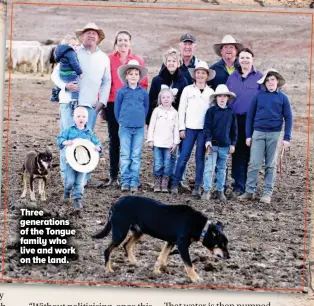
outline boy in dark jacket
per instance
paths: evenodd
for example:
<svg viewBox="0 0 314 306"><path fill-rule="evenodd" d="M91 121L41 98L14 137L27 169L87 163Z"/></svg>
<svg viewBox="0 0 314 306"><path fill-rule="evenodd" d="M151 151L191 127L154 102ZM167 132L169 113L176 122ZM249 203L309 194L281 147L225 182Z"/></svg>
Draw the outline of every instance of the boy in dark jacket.
<svg viewBox="0 0 314 306"><path fill-rule="evenodd" d="M67 83L74 82L74 81L78 82L80 77L82 79L82 71L78 59L76 52L79 46L79 41L74 37L70 36L66 36L62 41L60 45L55 48L55 58L57 63L60 63L60 76L61 80ZM71 99L77 101L79 96L79 92L71 92Z"/></svg>
<svg viewBox="0 0 314 306"><path fill-rule="evenodd" d="M246 123L246 143L250 148L251 152L245 189L245 193L238 197L239 201L252 200L255 196L258 174L262 166L265 159L265 174L263 195L260 200L261 203L270 204L275 181L277 152L279 139L284 120L285 126L285 130L283 138L283 146L285 150L290 147L291 134L293 117L289 99L280 89L285 83L284 78L274 69L271 68L266 70L263 76L257 83L262 84L266 90L259 91L254 97L247 114Z"/></svg>
<svg viewBox="0 0 314 306"><path fill-rule="evenodd" d="M202 200L210 200L211 196L210 191L212 187L212 182L213 174L217 164L217 172L216 176L217 180L217 185L218 199L225 202L226 198L224 194L224 186L226 175L226 171L228 155L234 152L237 139L237 122L236 115L227 104L227 102L235 99L236 95L232 92L230 92L227 86L223 84L217 86L215 93L210 96L210 100L213 106L208 109L205 118L204 126L205 140L205 145L206 149L209 153L205 165L203 180L204 182L204 192L202 196Z"/></svg>

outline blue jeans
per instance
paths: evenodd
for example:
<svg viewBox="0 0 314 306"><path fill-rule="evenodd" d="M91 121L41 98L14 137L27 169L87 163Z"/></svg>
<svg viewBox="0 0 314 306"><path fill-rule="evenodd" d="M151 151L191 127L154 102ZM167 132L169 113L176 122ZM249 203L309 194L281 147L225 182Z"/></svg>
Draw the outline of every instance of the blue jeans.
<svg viewBox="0 0 314 306"><path fill-rule="evenodd" d="M204 191L210 191L212 187L212 184L213 174L216 166L217 171L216 176L217 183L216 181L216 187L217 191L223 191L225 182L226 174L227 162L229 151L229 147L222 147L214 146L213 145L211 154L209 154L207 159L205 163L204 178L203 176L204 184Z"/></svg>
<svg viewBox="0 0 314 306"><path fill-rule="evenodd" d="M171 155L170 150L171 149L167 148L154 147L153 149L154 155L154 176L158 177L162 176L165 177L169 177L171 174L172 167L171 160Z"/></svg>
<svg viewBox="0 0 314 306"><path fill-rule="evenodd" d="M277 152L277 148L280 132L261 132L254 130L252 138L251 151L250 160L248 168L247 180L246 185L246 193L254 193L256 190L258 175L263 163L265 158L265 173L264 190L263 195L272 195L274 185L275 181L276 169Z"/></svg>
<svg viewBox="0 0 314 306"><path fill-rule="evenodd" d="M185 170L187 163L191 155L195 143L196 141L195 163L196 161L195 180L195 185L202 185L203 181L204 166L205 150L205 140L204 133L202 129L190 129L186 128L186 138L182 141L182 145L180 154L178 162L176 168L174 178L172 184L173 187L176 187L182 179L183 174Z"/></svg>
<svg viewBox="0 0 314 306"><path fill-rule="evenodd" d="M83 197L86 173L81 173L76 171L68 164L66 164L65 174L64 195L65 197L69 197L72 190L74 187L73 198L74 199L80 199Z"/></svg>
<svg viewBox="0 0 314 306"><path fill-rule="evenodd" d="M182 141L175 151L171 156L171 175L173 180L173 176L174 178L176 168L179 158L182 146L181 147ZM186 179L187 165L186 166L183 173L182 177L182 181L184 181Z"/></svg>
<svg viewBox="0 0 314 306"><path fill-rule="evenodd" d="M120 150L120 165L121 181L121 185L128 185L131 187L138 187L140 184L140 174L142 154L142 149L144 138L144 127L136 128L131 128L119 125Z"/></svg>
<svg viewBox="0 0 314 306"><path fill-rule="evenodd" d="M72 125L74 124L73 118L73 114L74 110L77 106L77 103L71 102L69 103L60 103L59 105L60 127L60 133L61 133ZM85 107L88 111L88 119L87 126L88 126L93 130L96 123L97 114L96 113L95 109L90 107ZM66 148L63 148L60 152L60 169L61 177L64 178L64 175L66 167L66 158L65 154ZM87 174L87 179L89 179L91 174Z"/></svg>
<svg viewBox="0 0 314 306"><path fill-rule="evenodd" d="M60 75L59 74L61 80L66 83L75 82L79 82L79 77L75 71L72 72L72 73L68 75L63 75L61 72ZM78 100L79 96L79 92L71 92L71 99L74 100Z"/></svg>

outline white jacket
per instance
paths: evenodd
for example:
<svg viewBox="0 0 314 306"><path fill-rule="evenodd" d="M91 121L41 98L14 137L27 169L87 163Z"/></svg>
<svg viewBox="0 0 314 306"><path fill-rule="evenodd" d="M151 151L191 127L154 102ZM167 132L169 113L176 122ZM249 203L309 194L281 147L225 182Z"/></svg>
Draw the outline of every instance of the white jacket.
<svg viewBox="0 0 314 306"><path fill-rule="evenodd" d="M204 89L202 93L201 93L200 89L196 87L194 82L194 84L186 86L183 90L180 100L179 108L178 113L179 111L179 130L186 130L186 128L193 129L203 129L205 117L206 112L210 106L210 95L214 93L213 89L211 89L207 84Z"/></svg>
<svg viewBox="0 0 314 306"><path fill-rule="evenodd" d="M160 105L154 109L150 122L148 130L147 138L147 142L154 141L154 146L164 148L171 148L175 144L179 144L180 142L179 130L178 117L178 113L172 106L169 111L165 109Z"/></svg>

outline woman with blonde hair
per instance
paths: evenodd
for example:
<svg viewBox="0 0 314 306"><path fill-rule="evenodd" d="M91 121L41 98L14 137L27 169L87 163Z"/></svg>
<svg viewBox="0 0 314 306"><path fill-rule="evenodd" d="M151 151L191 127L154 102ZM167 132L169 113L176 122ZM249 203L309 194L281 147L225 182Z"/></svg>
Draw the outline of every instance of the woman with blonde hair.
<svg viewBox="0 0 314 306"><path fill-rule="evenodd" d="M178 111L180 99L183 90L189 83L179 69L182 63L181 57L179 51L173 48L169 48L163 55L163 60L164 66L161 70L158 75L153 78L152 81L149 93L149 98L150 102L149 111L146 119L146 123L149 124L153 110L157 107L157 102L159 93L161 89L165 87L169 87L172 91L175 98L173 103L173 107Z"/></svg>
<svg viewBox="0 0 314 306"><path fill-rule="evenodd" d="M110 61L112 82L107 107L102 110L103 116L108 121L109 143L110 174L110 179L107 186L119 186L118 178L119 166L120 147L119 134L118 136L119 127L114 114L114 103L117 90L125 86L118 76L117 72L119 67L127 64L131 60L137 60L141 66L145 66L144 60L140 57L134 54L131 50L131 35L129 31L125 30L119 30L115 36L114 44L115 52L109 55ZM148 79L146 76L140 83L141 86L146 89L148 88Z"/></svg>

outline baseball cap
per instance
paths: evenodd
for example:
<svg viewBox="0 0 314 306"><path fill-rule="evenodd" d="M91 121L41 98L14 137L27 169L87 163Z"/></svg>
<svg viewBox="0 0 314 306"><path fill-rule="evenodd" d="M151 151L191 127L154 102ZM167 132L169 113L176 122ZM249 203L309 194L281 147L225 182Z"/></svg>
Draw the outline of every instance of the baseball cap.
<svg viewBox="0 0 314 306"><path fill-rule="evenodd" d="M190 41L194 43L196 43L196 38L191 34L185 34L181 36L180 41L181 42Z"/></svg>

